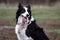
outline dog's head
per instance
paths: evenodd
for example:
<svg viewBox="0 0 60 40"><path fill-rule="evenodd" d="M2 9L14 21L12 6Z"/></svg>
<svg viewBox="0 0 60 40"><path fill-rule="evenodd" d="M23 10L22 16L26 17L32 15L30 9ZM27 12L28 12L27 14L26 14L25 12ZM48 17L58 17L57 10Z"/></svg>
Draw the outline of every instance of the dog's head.
<svg viewBox="0 0 60 40"><path fill-rule="evenodd" d="M16 15L16 23L20 23L23 24L28 23L31 18L31 10L30 5L24 6L23 6L20 4L19 3L18 9Z"/></svg>

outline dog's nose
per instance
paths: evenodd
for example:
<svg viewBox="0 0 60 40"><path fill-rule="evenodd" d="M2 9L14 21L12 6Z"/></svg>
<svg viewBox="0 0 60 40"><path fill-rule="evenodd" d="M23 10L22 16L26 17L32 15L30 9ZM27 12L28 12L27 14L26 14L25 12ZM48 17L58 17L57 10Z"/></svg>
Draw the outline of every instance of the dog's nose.
<svg viewBox="0 0 60 40"><path fill-rule="evenodd" d="M27 14L26 16L28 17L30 15Z"/></svg>

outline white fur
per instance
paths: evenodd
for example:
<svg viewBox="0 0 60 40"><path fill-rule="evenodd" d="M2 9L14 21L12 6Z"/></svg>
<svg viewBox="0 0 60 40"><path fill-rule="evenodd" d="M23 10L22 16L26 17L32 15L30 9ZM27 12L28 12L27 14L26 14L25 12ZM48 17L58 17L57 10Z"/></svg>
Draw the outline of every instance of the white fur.
<svg viewBox="0 0 60 40"><path fill-rule="evenodd" d="M20 15L18 18L18 22L16 23L21 24L22 22L22 17Z"/></svg>
<svg viewBox="0 0 60 40"><path fill-rule="evenodd" d="M23 15L25 18L28 13L29 16L28 10L27 12L28 8L27 7L23 7L25 10L25 12L20 15Z"/></svg>

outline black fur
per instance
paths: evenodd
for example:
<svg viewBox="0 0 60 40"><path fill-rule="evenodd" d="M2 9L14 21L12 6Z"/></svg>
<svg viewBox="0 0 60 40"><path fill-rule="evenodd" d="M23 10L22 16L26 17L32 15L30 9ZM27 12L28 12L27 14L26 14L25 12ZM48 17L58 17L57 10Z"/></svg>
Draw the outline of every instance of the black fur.
<svg viewBox="0 0 60 40"><path fill-rule="evenodd" d="M32 23L28 25L26 32L26 35L29 37L31 37L35 40L49 40L45 33L44 34L43 28L41 28L37 25L35 21L32 21Z"/></svg>

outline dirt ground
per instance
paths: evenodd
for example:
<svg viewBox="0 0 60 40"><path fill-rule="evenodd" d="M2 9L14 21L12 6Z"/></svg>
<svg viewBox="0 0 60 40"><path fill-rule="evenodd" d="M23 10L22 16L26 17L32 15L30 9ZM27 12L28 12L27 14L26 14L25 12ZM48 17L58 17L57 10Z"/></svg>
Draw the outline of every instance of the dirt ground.
<svg viewBox="0 0 60 40"><path fill-rule="evenodd" d="M49 31L45 31L46 35L48 36L50 40L60 40L60 34L58 34L51 32L55 29L60 29L60 19L56 20L48 19L44 20L37 20L37 24L41 27L42 27L47 30L49 30ZM0 26L0 36L0 40L17 40L16 33L15 35L14 27L10 26ZM3 24L2 22L1 24L2 21L0 21L0 25L2 24L3 25L8 25L9 24L8 21L3 21ZM52 31L50 31L51 29Z"/></svg>
<svg viewBox="0 0 60 40"><path fill-rule="evenodd" d="M52 28L52 30L55 29L60 29L60 19L53 19L55 20L51 19L48 19L44 20L37 20L37 24L41 27L46 28L51 30Z"/></svg>

